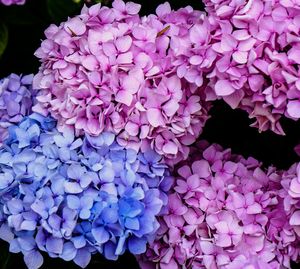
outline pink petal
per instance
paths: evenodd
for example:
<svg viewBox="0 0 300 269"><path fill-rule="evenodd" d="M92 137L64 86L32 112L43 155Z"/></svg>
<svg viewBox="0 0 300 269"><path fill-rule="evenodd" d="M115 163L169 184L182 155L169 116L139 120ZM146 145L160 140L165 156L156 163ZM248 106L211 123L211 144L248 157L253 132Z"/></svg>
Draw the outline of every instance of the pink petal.
<svg viewBox="0 0 300 269"><path fill-rule="evenodd" d="M221 221L219 222L214 225L220 234L221 233L228 233L229 231L229 229L227 223L225 221Z"/></svg>
<svg viewBox="0 0 300 269"><path fill-rule="evenodd" d="M227 247L231 246L231 237L229 235L225 234L217 234L216 239L216 245L222 247Z"/></svg>
<svg viewBox="0 0 300 269"><path fill-rule="evenodd" d="M131 2L128 2L127 4L126 2L126 9L128 14L133 15L138 14L141 8L141 6L142 5Z"/></svg>
<svg viewBox="0 0 300 269"><path fill-rule="evenodd" d="M231 51L235 48L236 48L238 43L237 42L233 36L229 35L223 35L222 38L221 43L221 47L222 51L227 52Z"/></svg>
<svg viewBox="0 0 300 269"><path fill-rule="evenodd" d="M200 161L195 161L192 165L192 169L194 173L195 173L201 178L206 178L210 176L211 172L209 163L205 160L198 160Z"/></svg>
<svg viewBox="0 0 300 269"><path fill-rule="evenodd" d="M64 29L69 33L72 35L81 35L85 33L86 31L86 26L84 22L78 17L74 17L74 18L68 20L64 25Z"/></svg>
<svg viewBox="0 0 300 269"><path fill-rule="evenodd" d="M138 125L134 123L129 121L126 125L125 128L125 129L129 135L134 136L138 135L139 130L139 126Z"/></svg>
<svg viewBox="0 0 300 269"><path fill-rule="evenodd" d="M291 224L289 225L300 225L300 212L299 210L295 212L294 212L290 219L289 223Z"/></svg>
<svg viewBox="0 0 300 269"><path fill-rule="evenodd" d="M289 101L287 105L287 114L292 117L297 119L300 118L300 101L298 100L292 100L294 101Z"/></svg>
<svg viewBox="0 0 300 269"><path fill-rule="evenodd" d="M223 98L226 103L229 104L232 109L236 109L240 103L243 98L245 94L244 91L240 90L237 91L227 96L224 96Z"/></svg>
<svg viewBox="0 0 300 269"><path fill-rule="evenodd" d="M167 1L166 3L159 5L156 9L156 13L158 17L162 17L170 13L171 13L171 7L169 3Z"/></svg>
<svg viewBox="0 0 300 269"><path fill-rule="evenodd" d="M120 90L116 95L115 99L116 101L124 104L128 106L130 106L132 102L133 98L133 95L128 91L124 90Z"/></svg>
<svg viewBox="0 0 300 269"><path fill-rule="evenodd" d="M201 24L197 24L192 27L190 31L190 40L195 44L199 45L204 44L207 38L208 32L207 26L205 24L199 25Z"/></svg>
<svg viewBox="0 0 300 269"><path fill-rule="evenodd" d="M219 80L215 85L215 91L218 96L227 96L235 92L235 90L232 85L228 80Z"/></svg>
<svg viewBox="0 0 300 269"><path fill-rule="evenodd" d="M132 94L133 94L137 93L140 87L140 85L139 81L132 76L127 76L123 79L122 84L122 85L124 89L125 90Z"/></svg>
<svg viewBox="0 0 300 269"><path fill-rule="evenodd" d="M178 150L178 149L177 145L173 142L172 141L168 141L163 147L162 149L164 153L169 154L173 154L173 155L177 154Z"/></svg>
<svg viewBox="0 0 300 269"><path fill-rule="evenodd" d="M117 63L120 64L128 64L132 63L133 57L132 52L128 52L126 53L120 54L117 58Z"/></svg>
<svg viewBox="0 0 300 269"><path fill-rule="evenodd" d="M239 64L243 64L247 63L248 57L248 53L246 52L241 51L237 51L233 53L232 56L235 61Z"/></svg>
<svg viewBox="0 0 300 269"><path fill-rule="evenodd" d="M99 66L99 64L95 56L91 55L89 55L85 57L82 61L82 65L88 70L92 71L96 70Z"/></svg>
<svg viewBox="0 0 300 269"><path fill-rule="evenodd" d="M254 203L253 205L248 206L247 210L246 210L248 214L258 214L262 212L262 208L261 207L258 203Z"/></svg>
<svg viewBox="0 0 300 269"><path fill-rule="evenodd" d="M148 109L146 113L147 113L147 118L150 124L154 127L165 126L164 118L163 117L160 109L155 108L152 108Z"/></svg>
<svg viewBox="0 0 300 269"><path fill-rule="evenodd" d="M116 45L117 50L123 53L123 52L127 52L130 48L132 44L132 39L131 37L127 35L128 36L124 36L117 39L115 43Z"/></svg>
<svg viewBox="0 0 300 269"><path fill-rule="evenodd" d="M178 102L172 99L173 100L168 101L163 107L163 109L167 116L170 117L174 116L178 109L179 109L179 105Z"/></svg>
<svg viewBox="0 0 300 269"><path fill-rule="evenodd" d="M296 47L291 49L290 50L288 53L288 59L293 60L295 63L300 64L300 49Z"/></svg>

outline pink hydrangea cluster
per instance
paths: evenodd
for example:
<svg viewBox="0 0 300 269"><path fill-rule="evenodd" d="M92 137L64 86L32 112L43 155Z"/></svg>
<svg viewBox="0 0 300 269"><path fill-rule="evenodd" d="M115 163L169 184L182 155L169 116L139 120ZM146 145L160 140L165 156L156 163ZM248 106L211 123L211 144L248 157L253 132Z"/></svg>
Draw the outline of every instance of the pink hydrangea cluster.
<svg viewBox="0 0 300 269"><path fill-rule="evenodd" d="M10 5L14 5L14 4L18 5L22 5L25 4L26 0L0 0L0 3L8 6Z"/></svg>
<svg viewBox="0 0 300 269"><path fill-rule="evenodd" d="M284 206L286 211L289 212L289 223L294 229L299 239L300 237L300 163L296 163L286 172L283 175L282 186L283 184L284 189L282 192L282 196L284 199Z"/></svg>
<svg viewBox="0 0 300 269"><path fill-rule="evenodd" d="M213 59L208 57L212 51L206 49L210 40L210 27L204 14L189 7L172 12L169 3L157 7L156 14L141 18L138 14L141 5L115 0L111 8L95 5L90 8L84 7L80 15L70 19L59 26L51 25L45 32L47 38L36 52L36 56L41 59L42 65L34 81L35 86L41 90L38 97L39 104L33 109L37 112L48 111L58 120L60 126L73 125L78 133L84 132L97 137L103 130L118 134L118 142L123 146L144 151L150 147L160 154L165 156L169 163L174 163L188 156L190 146L199 135L207 118L207 114L210 104L204 101L204 89L207 84L203 82L204 70L210 70Z"/></svg>
<svg viewBox="0 0 300 269"><path fill-rule="evenodd" d="M178 166L178 174L173 192L169 196L168 213L159 220L161 225L156 239L149 247L146 253L138 258L142 269L177 269L181 268L234 269L246 268L261 269L290 268L290 260L296 261L299 257L299 237L293 227L294 223L285 209L285 199L282 194L282 188L281 184L282 172L278 172L273 166L263 170L261 163L252 158L245 159L240 156L233 155L230 150L224 150L218 145L208 146L204 143L201 150L195 150L188 161Z"/></svg>
<svg viewBox="0 0 300 269"><path fill-rule="evenodd" d="M284 134L279 121L282 115L295 120L300 119L300 82L299 78L300 50L299 34L300 26L300 13L299 0L274 0L270 1L256 0L247 1L241 0L204 0L209 17L209 23L218 29L213 33L213 49L217 54L214 71L207 77L211 78L210 89L208 93L208 100L222 98L233 108L240 108L247 111L250 117L255 119L253 126L257 126L261 132L270 129L279 134Z"/></svg>

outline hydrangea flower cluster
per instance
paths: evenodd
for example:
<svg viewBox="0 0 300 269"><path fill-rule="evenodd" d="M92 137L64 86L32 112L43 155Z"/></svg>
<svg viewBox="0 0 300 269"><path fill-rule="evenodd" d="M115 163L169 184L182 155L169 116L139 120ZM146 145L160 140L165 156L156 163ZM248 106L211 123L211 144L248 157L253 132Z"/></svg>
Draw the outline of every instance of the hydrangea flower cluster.
<svg viewBox="0 0 300 269"><path fill-rule="evenodd" d="M204 0L211 24L215 26L216 30L213 35L213 49L218 55L213 72L207 77L211 78L209 99L223 98L232 108L240 108L247 111L250 117L256 120L253 125L263 131L270 129L279 134L285 134L278 120L283 116L296 120L300 118L300 98L299 67L300 61L299 22L300 10L298 1L286 0L265 1L261 0L246 1L230 0Z"/></svg>
<svg viewBox="0 0 300 269"><path fill-rule="evenodd" d="M35 111L41 113L49 111L58 121L60 126L73 125L78 133L85 132L95 137L103 131L108 131L118 135L117 139L120 145L135 149L145 151L151 148L168 159L169 164L188 157L189 147L199 135L207 118L207 111L210 106L208 102L202 102L205 98L203 90L206 86L203 80L206 70L211 68L212 60L207 60L212 50L206 50L210 37L210 27L204 14L189 7L172 12L169 4L160 5L156 11L156 15L140 18L138 14L141 5L115 0L111 8L95 5L88 9L84 7L80 15L62 23L59 27L52 25L45 32L47 38L36 52L36 56L41 59L42 65L34 80L34 85L41 90L38 97L39 104L35 107Z"/></svg>
<svg viewBox="0 0 300 269"><path fill-rule="evenodd" d="M13 124L15 124L22 120L24 116L28 116L32 111L32 107L35 103L35 99L36 91L32 89L32 85L33 75L19 76L15 74L12 74L7 77L0 80L0 145L2 144L3 140L7 138L8 133L7 128Z"/></svg>
<svg viewBox="0 0 300 269"><path fill-rule="evenodd" d="M26 0L0 0L0 3L5 5L8 6L16 4L17 5L21 5L25 4Z"/></svg>
<svg viewBox="0 0 300 269"><path fill-rule="evenodd" d="M253 268L260 269L290 268L290 259L296 261L299 257L299 238L294 227L293 216L290 220L285 207L290 203L285 201L281 187L282 172L277 172L274 167L270 167L264 171L259 162L252 158L245 159L231 154L230 150L223 150L218 144L208 147L204 142L193 154L189 160L178 167L178 175L175 181L174 191L169 195L168 213L160 218L161 225L156 239L147 250L146 254L139 257L140 264L142 269L158 268L165 269L188 268L227 269Z"/></svg>
<svg viewBox="0 0 300 269"><path fill-rule="evenodd" d="M285 209L289 214L289 224L294 228L296 235L297 233L298 238L300 238L300 163L295 163L289 170L283 174L282 184L284 188L282 192L282 198L284 198L284 205Z"/></svg>
<svg viewBox="0 0 300 269"><path fill-rule="evenodd" d="M113 134L105 132L96 137L87 136L83 139L74 137L74 131L67 127L62 134L55 129L56 123L54 119L37 114L33 114L25 119L19 124L9 128L9 137L0 151L0 237L10 243L10 251L15 253L22 252L26 263L29 269L39 268L43 262L43 258L40 252L47 252L50 257L59 257L67 261L73 261L81 267L87 266L93 253L101 253L108 259L114 260L126 250L134 254L142 254L146 249L146 243L153 238L159 224L156 218L167 203L166 193L173 183L166 166L160 162L161 157L153 151L137 154L133 149L126 149L117 143Z"/></svg>

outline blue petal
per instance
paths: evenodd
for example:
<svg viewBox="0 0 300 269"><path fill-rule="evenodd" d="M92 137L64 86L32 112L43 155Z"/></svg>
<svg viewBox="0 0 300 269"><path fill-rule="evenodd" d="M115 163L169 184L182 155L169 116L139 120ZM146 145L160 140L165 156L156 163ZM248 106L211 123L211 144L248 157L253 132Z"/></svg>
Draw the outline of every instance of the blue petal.
<svg viewBox="0 0 300 269"><path fill-rule="evenodd" d="M97 149L102 147L104 143L104 141L103 136L93 137L89 135L86 135L86 138L88 142L92 147Z"/></svg>
<svg viewBox="0 0 300 269"><path fill-rule="evenodd" d="M79 217L84 220L89 219L89 218L91 215L91 213L89 209L82 209L80 212Z"/></svg>
<svg viewBox="0 0 300 269"><path fill-rule="evenodd" d="M4 153L0 153L0 164L5 164L5 165L9 164L12 159L12 157L11 153L7 152L2 152Z"/></svg>
<svg viewBox="0 0 300 269"><path fill-rule="evenodd" d="M59 256L66 261L70 261L74 259L77 253L77 249L74 246L72 242L68 242L64 244L62 254Z"/></svg>
<svg viewBox="0 0 300 269"><path fill-rule="evenodd" d="M102 244L107 242L108 241L110 237L108 232L106 231L104 227L96 227L98 228L93 228L92 230L92 234L97 242L98 244Z"/></svg>
<svg viewBox="0 0 300 269"><path fill-rule="evenodd" d="M130 163L132 163L136 161L137 157L137 152L135 150L131 149L127 149L126 152L126 160Z"/></svg>
<svg viewBox="0 0 300 269"><path fill-rule="evenodd" d="M68 195L67 198L67 204L70 209L79 209L80 205L80 200L77 196L73 195Z"/></svg>
<svg viewBox="0 0 300 269"><path fill-rule="evenodd" d="M36 228L36 223L37 225L36 221L32 220L24 220L21 225L20 227L22 230L29 231L34 231Z"/></svg>
<svg viewBox="0 0 300 269"><path fill-rule="evenodd" d="M162 157L154 151L153 150L149 150L147 151L143 154L146 160L150 163L156 163L160 161Z"/></svg>
<svg viewBox="0 0 300 269"><path fill-rule="evenodd" d="M11 229L6 223L5 223L1 225L0 230L0 239L1 239L7 242L11 242L14 238L14 235Z"/></svg>
<svg viewBox="0 0 300 269"><path fill-rule="evenodd" d="M43 263L43 257L40 253L40 252L34 250L29 252L24 255L24 261L28 268L29 269L37 269L41 267Z"/></svg>
<svg viewBox="0 0 300 269"><path fill-rule="evenodd" d="M86 238L85 240L84 236L75 236L74 238L74 235L71 239L76 249L78 249L84 247L86 244Z"/></svg>
<svg viewBox="0 0 300 269"><path fill-rule="evenodd" d="M115 139L115 135L113 133L107 132L103 132L102 135L103 139L105 144L109 146L113 143Z"/></svg>
<svg viewBox="0 0 300 269"><path fill-rule="evenodd" d="M63 162L69 161L71 157L70 149L66 147L62 147L64 148L59 148L58 152L60 160Z"/></svg>
<svg viewBox="0 0 300 269"><path fill-rule="evenodd" d="M13 239L10 243L9 250L9 252L13 253L17 253L21 252L21 248L19 243L17 239Z"/></svg>
<svg viewBox="0 0 300 269"><path fill-rule="evenodd" d="M99 173L100 179L104 182L113 182L115 175L113 168L107 165L105 166L101 169Z"/></svg>
<svg viewBox="0 0 300 269"><path fill-rule="evenodd" d="M64 188L66 193L75 194L81 193L83 190L79 184L80 183L74 182L65 182L64 184Z"/></svg>
<svg viewBox="0 0 300 269"><path fill-rule="evenodd" d="M80 179L81 176L85 173L86 169L80 165L78 164L73 164L69 166L67 170L67 174L69 178L74 179Z"/></svg>
<svg viewBox="0 0 300 269"><path fill-rule="evenodd" d="M124 183L128 186L133 186L134 183L136 179L136 175L132 170L129 170L125 171L125 181ZM124 182L124 179L123 180Z"/></svg>
<svg viewBox="0 0 300 269"><path fill-rule="evenodd" d="M126 218L125 223L125 227L132 230L139 230L140 226L139 220L136 218L130 219L132 218Z"/></svg>
<svg viewBox="0 0 300 269"><path fill-rule="evenodd" d="M109 260L114 260L115 262L118 258L117 254L116 256L115 253L116 249L116 245L111 242L107 242L104 246L104 254L105 258Z"/></svg>
<svg viewBox="0 0 300 269"><path fill-rule="evenodd" d="M88 209L92 208L94 201L94 199L90 196L83 196L80 200L81 207L84 208Z"/></svg>
<svg viewBox="0 0 300 269"><path fill-rule="evenodd" d="M101 214L101 216L104 222L107 223L115 223L117 222L119 218L118 209L117 207L106 207L108 208L104 208Z"/></svg>
<svg viewBox="0 0 300 269"><path fill-rule="evenodd" d="M83 248L83 249L78 250L77 253L77 254L74 260L75 263L82 268L85 268L89 263L91 259L91 253L87 250Z"/></svg>
<svg viewBox="0 0 300 269"><path fill-rule="evenodd" d="M133 237L129 239L128 243L128 247L130 252L135 255L139 255L143 253L145 253L146 249L147 240L143 238L139 238Z"/></svg>
<svg viewBox="0 0 300 269"><path fill-rule="evenodd" d="M63 249L63 240L59 238L58 238L51 237L47 239L46 243L46 247L47 251L48 251L55 254L61 254Z"/></svg>

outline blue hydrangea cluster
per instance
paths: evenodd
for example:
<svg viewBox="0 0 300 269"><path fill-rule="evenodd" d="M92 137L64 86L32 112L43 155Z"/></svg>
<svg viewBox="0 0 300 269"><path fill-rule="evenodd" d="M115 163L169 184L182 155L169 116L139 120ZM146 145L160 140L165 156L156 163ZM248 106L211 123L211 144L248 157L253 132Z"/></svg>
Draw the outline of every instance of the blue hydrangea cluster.
<svg viewBox="0 0 300 269"><path fill-rule="evenodd" d="M88 265L92 254L99 252L108 259L115 260L127 250L134 254L140 254L146 251L146 245L154 236L159 226L156 216L160 215L168 201L166 193L172 185L172 180L165 165L160 162L161 157L152 151L138 153L133 150L124 148L118 145L113 134L109 133L103 133L97 137L75 138L73 130L67 128L59 133L56 128L56 123L51 117L44 117L38 114L32 114L19 124L9 128L9 136L0 151L0 237L10 243L10 251L15 253L22 252L28 268L33 269L39 268L43 262L42 252L47 252L50 257L58 257L68 261L73 260L77 265L84 267Z"/></svg>
<svg viewBox="0 0 300 269"><path fill-rule="evenodd" d="M29 75L21 76L14 74L12 74L7 77L0 80L0 145L7 137L7 129L8 127L21 121L24 116L28 116L32 111L32 106L34 105L37 92L37 90L33 90L32 84L33 80L33 74Z"/></svg>

